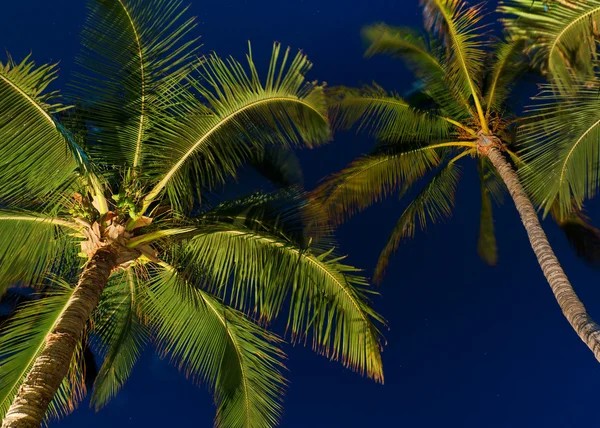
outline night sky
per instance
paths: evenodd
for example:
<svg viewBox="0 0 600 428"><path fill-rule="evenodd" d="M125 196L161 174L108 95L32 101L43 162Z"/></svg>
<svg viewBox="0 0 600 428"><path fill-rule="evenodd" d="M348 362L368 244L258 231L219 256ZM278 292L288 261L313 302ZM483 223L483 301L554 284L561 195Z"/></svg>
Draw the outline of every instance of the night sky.
<svg viewBox="0 0 600 428"><path fill-rule="evenodd" d="M290 387L286 395L282 427L551 427L593 426L597 421L597 387L600 383L600 366L563 317L538 266L510 198L495 212L499 247L499 265L487 268L476 256L479 207L479 183L472 160L466 158L454 216L443 224L433 225L402 246L393 259L374 306L389 320L388 345L384 352L385 385L377 385L304 348L287 346ZM395 25L422 26L418 0L228 0L212 1L188 0L199 24L196 33L202 36L203 51L242 58L250 38L257 61L267 62L273 40L306 52L315 64L308 78L327 81L329 85L358 85L374 81L387 88L401 92L410 88L411 78L399 62L387 58L365 59L359 32L362 25L382 21ZM50 427L211 426L215 411L210 394L204 386L196 387L148 347L124 389L108 406L97 414L85 403L74 414ZM0 46L19 59L31 51L36 62L61 61L61 85L66 82L78 49L78 34L86 11L82 0L23 0L2 2L0 9ZM349 254L349 262L371 273L386 239L407 201L391 199L360 214L337 231L341 252ZM373 142L363 135L340 132L328 147L300 153L307 188L312 190L319 179L339 169L357 156L368 151ZM559 229L552 222L544 222L545 229L574 286L593 316L600 319L600 290L597 273L584 266L570 250Z"/></svg>

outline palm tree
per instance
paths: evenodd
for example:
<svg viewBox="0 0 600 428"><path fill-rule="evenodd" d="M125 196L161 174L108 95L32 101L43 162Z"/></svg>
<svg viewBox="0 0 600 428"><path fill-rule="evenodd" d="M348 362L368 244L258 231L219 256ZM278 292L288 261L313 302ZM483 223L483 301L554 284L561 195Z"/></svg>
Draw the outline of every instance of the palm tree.
<svg viewBox="0 0 600 428"><path fill-rule="evenodd" d="M89 18L83 32L84 49L79 61L84 71L74 80L74 109L58 103L58 94L47 89L57 75L55 65L36 66L29 58L17 63L10 58L0 66L0 194L0 250L1 292L14 285L38 285L41 291L17 310L0 332L0 414L4 420L2 427L39 427L44 417L69 413L85 393L83 352L88 341L104 358L92 391L92 405L100 408L121 389L146 342L151 340L189 376L206 382L214 392L217 408L216 427L274 427L281 412L281 340L263 327L285 311L293 340L303 340L310 335L315 350L379 381L383 380L380 353L379 316L369 307L367 282L337 256L326 240L314 241L302 231L314 211L300 191L284 190L271 194L260 193L211 207L212 192L235 175L238 167L270 145L316 147L330 138L323 87L304 81L311 62L302 53L292 56L275 44L265 82L260 81L250 50L246 67L232 58L196 57L196 40L186 40L194 26L176 0L95 0L89 2Z"/></svg>
<svg viewBox="0 0 600 428"><path fill-rule="evenodd" d="M506 186L515 204L543 272L567 320L600 362L600 328L587 313L574 291L551 248L531 202L524 190L515 171L515 166L523 162L510 148L514 133L514 117L506 113L506 105L513 83L526 64L520 61L526 42L518 36L501 42L484 37L481 6L472 7L458 0L423 0L425 23L428 33L425 37L414 30L377 25L365 28L365 36L369 43L367 55L385 53L400 57L417 77L416 93L406 100L375 86L358 90L343 88L334 90L332 103L338 126L348 128L358 122L360 129L370 130L380 141L373 152L354 161L346 168L330 177L316 192L334 223L339 223L393 192L404 194L421 179L428 179L401 215L381 255L374 274L380 280L391 255L403 239L413 236L418 225L422 228L451 214L455 192L460 175L459 161L467 157L477 158L482 185L482 203L479 247L487 261L495 262L495 245L489 195L497 190L496 176Z"/></svg>

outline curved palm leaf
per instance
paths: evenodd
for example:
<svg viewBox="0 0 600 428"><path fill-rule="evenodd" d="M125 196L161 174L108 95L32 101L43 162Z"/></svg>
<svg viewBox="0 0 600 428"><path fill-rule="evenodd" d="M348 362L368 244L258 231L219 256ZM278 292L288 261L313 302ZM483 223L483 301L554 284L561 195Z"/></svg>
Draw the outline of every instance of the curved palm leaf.
<svg viewBox="0 0 600 428"><path fill-rule="evenodd" d="M478 169L480 178L481 196L480 224L477 248L478 254L488 265L493 266L497 264L498 257L493 215L492 200L490 193L494 192L488 188L485 165L481 159L478 163Z"/></svg>
<svg viewBox="0 0 600 428"><path fill-rule="evenodd" d="M194 20L181 18L185 11L179 0L154 0L150 8L141 0L89 0L88 5L88 22L82 34L84 48L77 60L86 73L76 77L77 97L82 100L89 129L94 131L89 133L87 142L90 152L98 161L121 166L141 168L144 161L144 146L151 137L153 122L168 102L164 99L165 87L169 87L183 79L193 54L196 40L184 40L194 27Z"/></svg>
<svg viewBox="0 0 600 428"><path fill-rule="evenodd" d="M596 56L596 43L600 21L600 1L596 0L577 1L567 4L567 2L552 2L549 9L546 3L540 1L520 0L512 0L500 3L499 11L511 16L502 20L513 37L530 39L530 47L534 52L534 62L544 70L548 72L561 89L566 88L570 89L572 84L576 84L578 80L593 77L594 63Z"/></svg>
<svg viewBox="0 0 600 428"><path fill-rule="evenodd" d="M280 61L280 44L275 44L265 84L260 81L251 53L247 56L250 74L234 59L224 61L213 54L200 65L198 71L206 83L190 78L191 86L208 102L207 106L190 93L185 92L181 95L185 101L178 105L173 116L162 118L156 141L148 144L149 162L153 163L148 175L156 184L145 197L143 205L145 211L166 186L170 202L176 207L189 207L192 202L189 190L200 183L206 188L210 188L234 174L237 167L250 157L251 148L268 144L304 144L310 147L326 142L330 136L322 86L305 83L305 75L311 66L305 55L299 52L289 64L289 48ZM169 150L164 150L165 144L169 145Z"/></svg>
<svg viewBox="0 0 600 428"><path fill-rule="evenodd" d="M77 252L76 246L77 242L75 237L70 234L78 233L78 225L68 221L46 215L23 211L14 211L0 210L0 297L7 287L17 282L27 285L38 284L45 275L53 271L57 273L64 268L72 267L73 259Z"/></svg>
<svg viewBox="0 0 600 428"><path fill-rule="evenodd" d="M54 280L51 290L41 298L26 303L20 306L14 316L10 318L0 333L0 418L3 419L20 386L37 357L44 347L49 335L53 330L61 314L65 310L74 289L62 280ZM72 361L69 373L61 385L48 410L47 417L58 417L70 413L85 396L85 386L82 363L83 359L82 347L80 343Z"/></svg>
<svg viewBox="0 0 600 428"><path fill-rule="evenodd" d="M140 296L138 272L132 267L124 271L116 274L109 282L92 317L92 328L89 332L98 339L98 347L104 356L104 360L95 380L90 404L97 410L103 407L118 393L125 383L149 338L146 326L139 320L137 307Z"/></svg>
<svg viewBox="0 0 600 428"><path fill-rule="evenodd" d="M223 297L230 296L235 306L244 310L251 309L268 321L279 315L286 297L290 298L288 322L294 340L301 340L309 334L313 335L313 348L323 354L339 360L346 366L379 381L383 380L379 345L381 337L373 321L383 321L367 304L367 295L373 293L367 289L368 284L364 278L356 275L357 269L340 263L343 257L332 257L332 250L322 251L315 248L300 249L292 240L267 230L257 230L237 224L215 222L194 232L195 236L183 244L175 259L176 264L185 260L187 266L194 265L210 280L211 290Z"/></svg>
<svg viewBox="0 0 600 428"><path fill-rule="evenodd" d="M413 199L400 217L390 237L379 258L374 275L376 280L381 280L388 264L389 258L397 249L402 240L413 237L418 224L421 229L425 228L428 221L434 223L451 215L454 202L454 197L460 174L459 167L453 163L449 163L442 168Z"/></svg>
<svg viewBox="0 0 600 428"><path fill-rule="evenodd" d="M214 425L225 428L259 428L275 426L281 414L281 397L284 381L280 372L283 353L277 348L278 339L208 293L191 285L170 266L164 263L158 270L141 302L157 341L164 354L169 356L189 377L205 380L214 391L217 413ZM177 291L183 287L187 288L187 294L192 293L196 299L185 298Z"/></svg>
<svg viewBox="0 0 600 428"><path fill-rule="evenodd" d="M75 151L61 131L60 125L51 116L65 108L62 104L53 104L56 93L46 91L47 87L56 77L56 65L45 65L38 67L27 57L21 63L15 63L10 56L5 64L0 63L0 150L0 192L3 204L20 204L25 207L35 201L55 199L58 193L71 183L76 177L74 173L77 166Z"/></svg>

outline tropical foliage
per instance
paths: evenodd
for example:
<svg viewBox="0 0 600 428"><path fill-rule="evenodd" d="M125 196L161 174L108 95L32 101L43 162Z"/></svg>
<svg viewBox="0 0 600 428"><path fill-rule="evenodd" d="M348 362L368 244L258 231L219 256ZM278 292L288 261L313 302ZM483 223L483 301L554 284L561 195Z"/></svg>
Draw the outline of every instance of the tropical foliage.
<svg viewBox="0 0 600 428"><path fill-rule="evenodd" d="M122 388L146 344L150 342L192 379L204 382L214 392L218 427L274 427L281 413L281 397L285 382L282 372L282 339L264 328L284 313L294 342L311 336L314 350L378 381L383 381L378 324L382 319L368 306L369 286L359 272L334 253L329 240L313 240L304 230L315 214L301 191L293 188L272 193L258 192L234 201L211 204L216 190L235 176L239 167L249 161L272 173L285 163L267 147L315 147L328 141L330 136L323 86L304 81L311 64L302 52L295 55L275 44L265 80L260 80L250 49L245 65L233 59L198 55L196 41L189 38L195 24L185 17L185 11L177 0L90 0L88 20L83 32L84 47L69 106L62 104L58 93L47 90L56 76L56 65L36 66L29 57L18 63L9 57L0 67L0 195L0 244L1 294L16 286L32 286L38 288L6 323L0 333L0 414L3 418L36 360L54 334L66 309L78 303L70 298L81 274L92 268L89 262L99 248L124 248L137 254L114 269L72 358L70 371L53 400L48 416L69 413L85 393L83 349L89 344L103 359L91 392L92 405L100 409ZM280 167L279 181L291 180Z"/></svg>

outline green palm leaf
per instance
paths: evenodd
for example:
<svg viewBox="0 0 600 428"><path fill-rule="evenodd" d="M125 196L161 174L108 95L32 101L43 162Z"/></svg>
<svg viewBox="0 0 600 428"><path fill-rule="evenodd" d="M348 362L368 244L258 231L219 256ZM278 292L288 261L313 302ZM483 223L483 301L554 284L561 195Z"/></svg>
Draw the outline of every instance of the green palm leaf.
<svg viewBox="0 0 600 428"><path fill-rule="evenodd" d="M330 220L335 224L339 224L356 213L383 199L390 194L409 187L417 180L425 175L430 170L440 163L440 159L437 151L426 147L422 150L405 150L381 151L365 156L354 161L346 168L328 178L325 183L315 190L315 194L327 212Z"/></svg>
<svg viewBox="0 0 600 428"><path fill-rule="evenodd" d="M17 311L2 328L0 336L0 418L3 419L28 372L45 345L59 318L66 308L74 289L62 280L54 280L51 289L43 297L26 303L20 306ZM71 412L83 398L85 394L85 388L82 361L82 347L80 343L72 360L69 373L64 380L49 407L46 417L56 417L63 416Z"/></svg>
<svg viewBox="0 0 600 428"><path fill-rule="evenodd" d="M90 404L98 410L103 407L120 391L131 372L149 338L146 326L139 320L137 305L140 298L139 281L136 269L132 267L113 276L102 295L98 306L93 315L91 332L98 340L98 347L104 356L104 360L95 380Z"/></svg>
<svg viewBox="0 0 600 428"><path fill-rule="evenodd" d="M156 335L156 340L165 355L169 356L187 375L195 379L203 379L213 389L217 408L215 426L225 428L259 428L276 426L281 413L281 397L284 381L280 372L283 353L277 347L278 339L208 293L190 285L167 264L153 279L141 304L152 328ZM186 295L193 294L195 299L187 298L177 291L183 287L188 288Z"/></svg>
<svg viewBox="0 0 600 428"><path fill-rule="evenodd" d="M600 23L600 1L596 0L577 1L569 4L565 2L553 2L547 10L544 2L532 2L528 0L512 0L501 3L498 10L510 16L502 21L513 37L530 39L530 48L534 51L533 61L543 70L548 72L560 88L569 88L579 80L593 77L593 62L596 58L596 40L598 35L597 27Z"/></svg>
<svg viewBox="0 0 600 428"><path fill-rule="evenodd" d="M152 128L168 101L164 99L165 89L182 80L187 72L197 40L185 40L194 27L194 19L186 19L182 17L186 9L179 0L153 0L152 7L148 7L143 0L89 0L88 5L88 20L82 34L84 48L77 60L86 73L78 75L74 84L77 97L81 100L90 131L87 143L91 155L102 162L136 168L143 168L145 145L152 136Z"/></svg>
<svg viewBox="0 0 600 428"><path fill-rule="evenodd" d="M326 142L329 138L329 129L322 86L305 82L305 75L311 66L305 55L299 53L289 62L289 48L281 59L280 44L275 44L265 83L260 81L251 53L247 56L249 74L240 63L232 59L225 61L214 55L207 58L198 68L202 80L190 79L191 86L209 104L206 105L190 93L182 93L182 99L173 116L163 118L155 142L148 145L149 161L153 166L148 175L157 183L145 197L143 206L147 208L166 186L170 202L176 207L190 207L192 200L189 189L196 187L200 184L209 189L235 174L236 168L251 156L251 149L266 144L303 144L311 147ZM169 150L164 150L165 144L169 145Z"/></svg>
<svg viewBox="0 0 600 428"><path fill-rule="evenodd" d="M454 203L454 197L460 174L459 167L453 163L449 163L437 172L433 177L413 199L400 217L386 245L382 251L374 273L376 280L381 280L388 264L389 258L397 249L402 240L413 238L417 226L424 230L428 222L434 223L451 215Z"/></svg>
<svg viewBox="0 0 600 428"><path fill-rule="evenodd" d="M47 201L57 197L56 192L60 192L74 180L77 161L74 153L76 148L71 146L61 131L60 125L51 116L66 107L54 102L56 93L46 91L47 87L56 77L56 65L45 65L38 67L27 57L21 63L16 63L9 57L7 62L0 65L0 144L0 191L3 203L29 205L34 201Z"/></svg>
<svg viewBox="0 0 600 428"><path fill-rule="evenodd" d="M277 316L288 297L290 310L288 320L293 339L301 340L311 333L315 350L340 361L346 366L377 380L383 380L379 346L380 336L374 322L383 320L368 306L367 295L374 293L368 290L366 279L356 275L357 269L340 263L345 257L333 257L332 250L324 251L314 248L300 248L290 239L267 230L257 230L237 224L215 222L195 232L195 236L182 245L175 262L195 266L210 280L211 290L223 297L231 296L234 305L246 311L251 310L268 321Z"/></svg>
<svg viewBox="0 0 600 428"><path fill-rule="evenodd" d="M488 188L485 165L481 159L478 163L480 179L481 196L480 224L477 248L478 253L482 260L486 262L488 265L493 266L497 264L498 257L493 215L492 200L490 193L493 192Z"/></svg>
<svg viewBox="0 0 600 428"><path fill-rule="evenodd" d="M536 202L544 208L544 212L548 213L556 202L561 217L567 217L572 210L574 200L579 209L582 201L595 195L598 189L599 171L597 167L600 157L600 100L597 89L584 84L573 86L576 91L564 97L557 94L556 87L545 86L542 93L537 98L539 102L532 110L531 119L522 127L519 139L525 150L523 157L526 164L520 171L523 176L526 187Z"/></svg>
<svg viewBox="0 0 600 428"><path fill-rule="evenodd" d="M0 210L0 295L2 295L8 286L18 282L25 285L37 285L46 274L73 267L74 257L78 251L77 246L77 238L71 235L78 233L78 225L68 221L46 215L23 211L14 211Z"/></svg>

